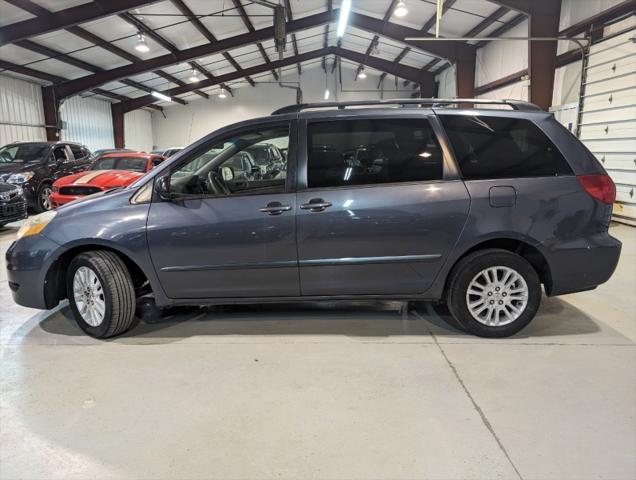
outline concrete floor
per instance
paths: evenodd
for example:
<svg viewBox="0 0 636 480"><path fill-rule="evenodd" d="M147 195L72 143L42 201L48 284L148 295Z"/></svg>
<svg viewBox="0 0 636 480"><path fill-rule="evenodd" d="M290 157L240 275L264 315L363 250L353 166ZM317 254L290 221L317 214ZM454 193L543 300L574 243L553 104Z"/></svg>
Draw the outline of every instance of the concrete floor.
<svg viewBox="0 0 636 480"><path fill-rule="evenodd" d="M139 325L131 335L105 342L87 338L72 322L67 304L45 313L13 305L6 282L3 254L15 234L15 228L0 230L0 341L1 345L0 478L87 479L109 478L164 479L319 479L635 479L636 470L636 229L616 225L611 232L625 243L621 263L612 280L595 291L544 300L537 319L524 331L512 339L486 340L464 335L445 325L443 310L424 305L403 316L394 304L345 304L224 308L182 312L180 324L169 318L157 325Z"/></svg>

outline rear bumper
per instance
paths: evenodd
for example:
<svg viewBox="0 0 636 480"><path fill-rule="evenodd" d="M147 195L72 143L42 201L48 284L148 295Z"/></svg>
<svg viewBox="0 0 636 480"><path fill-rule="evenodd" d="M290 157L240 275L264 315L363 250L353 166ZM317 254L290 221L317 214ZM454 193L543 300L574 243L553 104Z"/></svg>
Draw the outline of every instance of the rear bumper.
<svg viewBox="0 0 636 480"><path fill-rule="evenodd" d="M18 304L29 308L46 309L54 307L45 297L47 274L52 264L64 249L54 242L39 234L20 239L12 243L6 253L6 261L8 282L14 301Z"/></svg>
<svg viewBox="0 0 636 480"><path fill-rule="evenodd" d="M541 246L548 249L546 256L549 265L551 281L550 285L546 285L546 291L549 296L559 295L594 289L599 285L606 282L612 275L618 263L622 246L621 242L607 233L601 233L564 242L560 241L552 245L542 244Z"/></svg>

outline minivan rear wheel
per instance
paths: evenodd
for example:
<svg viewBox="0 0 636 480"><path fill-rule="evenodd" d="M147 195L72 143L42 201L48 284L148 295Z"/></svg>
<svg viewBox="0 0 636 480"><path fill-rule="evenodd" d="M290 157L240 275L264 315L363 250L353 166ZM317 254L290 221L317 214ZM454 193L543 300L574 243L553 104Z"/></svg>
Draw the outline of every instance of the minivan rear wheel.
<svg viewBox="0 0 636 480"><path fill-rule="evenodd" d="M130 329L135 323L135 309L136 303L133 282L130 274L123 261L113 252L102 250L95 250L82 253L77 256L71 261L67 273L67 292L72 312L80 328L89 335L96 338L106 338L122 334Z"/></svg>
<svg viewBox="0 0 636 480"><path fill-rule="evenodd" d="M496 338L509 336L521 331L534 317L539 307L541 298L541 289L539 277L530 263L522 257L506 250L496 249L488 249L475 252L460 260L452 271L447 296L447 303L453 317L469 332L478 336Z"/></svg>

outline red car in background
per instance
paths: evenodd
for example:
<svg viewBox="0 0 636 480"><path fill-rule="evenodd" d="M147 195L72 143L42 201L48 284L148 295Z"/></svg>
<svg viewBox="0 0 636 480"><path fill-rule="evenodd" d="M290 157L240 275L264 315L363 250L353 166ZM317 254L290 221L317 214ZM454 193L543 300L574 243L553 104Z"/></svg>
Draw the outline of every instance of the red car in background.
<svg viewBox="0 0 636 480"><path fill-rule="evenodd" d="M88 195L115 188L129 185L163 161L164 157L159 155L137 152L119 152L104 155L94 162L87 171L63 177L54 182L50 199L53 209Z"/></svg>

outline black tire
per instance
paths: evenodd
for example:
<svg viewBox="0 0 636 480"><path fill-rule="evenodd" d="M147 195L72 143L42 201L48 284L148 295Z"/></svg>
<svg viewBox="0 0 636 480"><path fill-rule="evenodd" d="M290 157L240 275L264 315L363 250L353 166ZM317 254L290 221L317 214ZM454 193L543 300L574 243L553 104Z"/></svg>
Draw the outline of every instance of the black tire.
<svg viewBox="0 0 636 480"><path fill-rule="evenodd" d="M43 197L46 192L49 192L49 196L52 189L52 184L48 182L44 182L38 189L36 198L34 204L34 208L37 213L41 213L52 209L52 207L49 199L48 201L48 209Z"/></svg>
<svg viewBox="0 0 636 480"><path fill-rule="evenodd" d="M136 301L132 278L126 266L119 256L112 252L103 250L95 250L82 253L75 257L69 265L66 283L68 297L73 314L80 328L87 334L95 338L107 338L119 335L127 331L134 326L137 321L135 315ZM88 267L97 277L101 283L103 294L99 297L105 301L105 311L103 319L99 325L93 326L88 323L79 312L73 290L73 281L76 271L81 267Z"/></svg>
<svg viewBox="0 0 636 480"><path fill-rule="evenodd" d="M481 337L496 338L507 337L515 334L527 326L537 313L541 299L541 285L537 273L529 262L522 257L509 251L500 249L485 249L470 254L459 261L450 274L447 292L447 305L452 315L463 327L468 332ZM487 325L473 317L468 307L466 296L470 284L475 276L485 269L496 266L507 267L514 270L522 277L526 284L528 293L526 305L520 316L510 323L501 326Z"/></svg>

